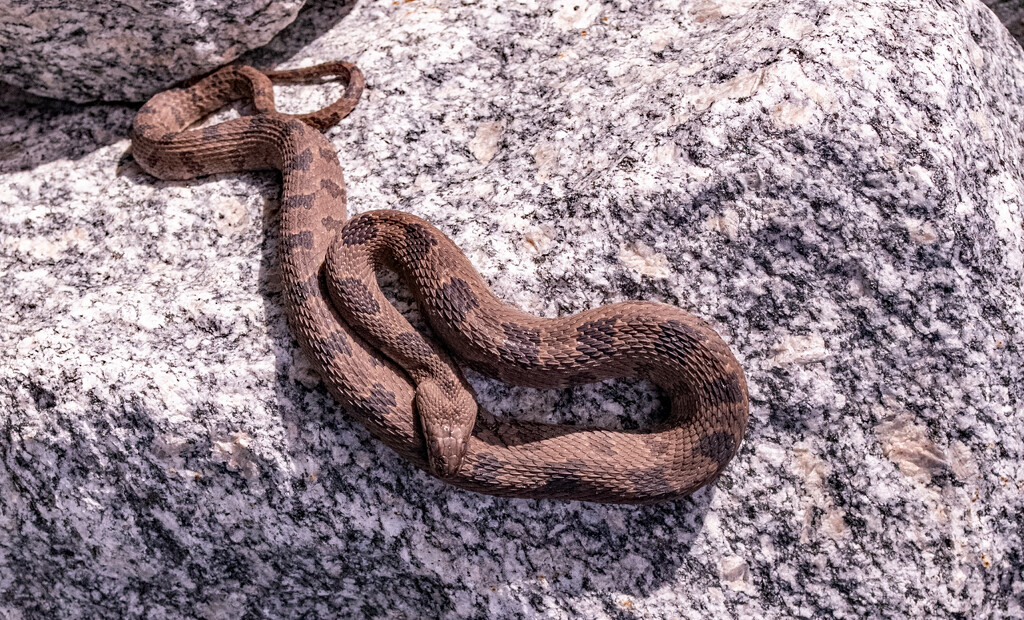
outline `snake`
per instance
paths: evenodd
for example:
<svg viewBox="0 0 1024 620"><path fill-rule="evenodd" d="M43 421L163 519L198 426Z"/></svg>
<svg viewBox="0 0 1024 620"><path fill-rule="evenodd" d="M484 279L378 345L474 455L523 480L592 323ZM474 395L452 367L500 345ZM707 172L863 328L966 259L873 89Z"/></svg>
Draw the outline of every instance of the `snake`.
<svg viewBox="0 0 1024 620"><path fill-rule="evenodd" d="M726 343L707 322L673 305L648 301L620 302L556 318L536 317L498 299L455 243L426 220L397 210L370 210L349 219L346 210L346 186L339 158L324 133L354 110L366 84L362 72L351 63L336 61L299 69L261 71L247 66L227 66L185 85L156 94L137 111L130 132L132 157L145 172L159 179L183 181L213 174L276 169L281 175L278 254L283 303L291 333L328 390L344 411L400 456L428 474L463 489L496 496L646 505L685 497L716 480L739 449L747 425L749 404L744 371ZM480 407L463 368L512 384L536 388L562 388L623 377L652 382L667 396L667 411L647 428L618 429L537 422L497 416ZM326 107L303 115L276 111L273 84L344 82L344 93ZM408 286L430 329L417 331L381 291L376 274L391 268ZM224 122L202 124L213 112L240 100L251 108Z"/></svg>

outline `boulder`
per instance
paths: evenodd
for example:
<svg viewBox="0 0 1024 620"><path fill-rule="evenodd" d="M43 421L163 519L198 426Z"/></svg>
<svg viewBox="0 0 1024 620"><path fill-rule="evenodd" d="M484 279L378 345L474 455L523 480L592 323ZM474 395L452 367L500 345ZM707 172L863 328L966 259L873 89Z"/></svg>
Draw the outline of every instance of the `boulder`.
<svg viewBox="0 0 1024 620"><path fill-rule="evenodd" d="M982 0L995 13L1008 29L1013 36L1020 42L1024 36L1024 3L1020 0Z"/></svg>
<svg viewBox="0 0 1024 620"><path fill-rule="evenodd" d="M4 81L41 96L78 101L142 101L177 82L208 71L233 60L246 51L262 45L293 21L305 0L277 0L257 2L250 0L197 0L185 3L171 0L132 2L109 0L4 0L0 13L0 73Z"/></svg>
<svg viewBox="0 0 1024 620"><path fill-rule="evenodd" d="M370 84L355 113L327 133L347 173L350 212L393 207L425 217L454 238L501 297L535 314L554 317L629 298L674 303L711 321L735 351L750 384L751 422L739 453L718 481L689 499L645 508L494 498L454 489L408 466L345 415L313 375L288 331L282 311L275 234L279 179L274 173L233 174L187 182L157 182L133 164L125 138L133 107L9 101L0 117L0 587L0 614L15 617L418 617L697 618L1021 617L1024 586L1024 408L1022 399L1024 140L1024 58L1020 47L981 2L801 0L643 0L437 4L362 2L334 26L338 4L317 3L255 62L302 47L286 67L347 58L362 67ZM661 399L649 385L619 381L554 392L511 388L474 376L484 406L497 414L630 428L652 423ZM324 105L342 90L337 84L280 88L279 108L299 112Z"/></svg>

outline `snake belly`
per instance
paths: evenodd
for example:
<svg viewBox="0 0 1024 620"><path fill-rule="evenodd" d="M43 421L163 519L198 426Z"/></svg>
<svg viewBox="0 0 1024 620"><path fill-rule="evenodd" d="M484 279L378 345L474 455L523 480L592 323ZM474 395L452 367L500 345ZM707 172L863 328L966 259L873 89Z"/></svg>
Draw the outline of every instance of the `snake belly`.
<svg viewBox="0 0 1024 620"><path fill-rule="evenodd" d="M248 67L227 67L187 87L157 94L138 111L131 132L133 156L145 171L164 180L184 180L217 173L275 169L282 174L280 264L287 317L296 340L337 401L370 432L412 464L464 489L506 497L568 499L610 503L652 503L685 496L715 480L738 450L749 415L744 372L726 344L707 323L671 305L628 301L554 319L534 317L498 300L458 248L438 230L416 217L393 211L369 212L347 222L344 175L333 148L321 133L355 108L365 82L353 64L336 62L290 71L261 72ZM453 356L488 376L532 387L560 387L618 377L646 378L666 391L672 404L666 420L649 429L630 431L537 423L498 418L480 408L472 418L456 471L440 472L429 460L415 405L416 387L407 371L357 333L335 305L325 265L329 253L346 250L386 248L388 260L411 287L432 328ZM345 95L325 109L302 115L281 114L274 109L272 83L320 81L330 77L348 80ZM188 127L231 101L249 98L256 113L194 130ZM372 269L359 267L355 276L331 272L330 280L354 276L372 297L380 293Z"/></svg>

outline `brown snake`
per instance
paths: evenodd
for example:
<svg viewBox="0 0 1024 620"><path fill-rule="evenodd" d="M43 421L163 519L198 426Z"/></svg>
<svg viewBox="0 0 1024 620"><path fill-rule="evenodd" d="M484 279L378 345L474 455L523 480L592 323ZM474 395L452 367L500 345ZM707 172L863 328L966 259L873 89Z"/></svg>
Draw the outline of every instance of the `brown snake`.
<svg viewBox="0 0 1024 620"><path fill-rule="evenodd" d="M571 499L613 503L651 503L684 496L715 480L739 448L749 414L744 372L724 342L707 323L671 305L628 301L554 319L533 317L498 300L454 243L424 220L397 211L372 211L347 221L344 179L334 148L321 133L354 109L365 83L361 74L352 64L336 62L303 69L262 73L249 67L227 67L187 87L157 94L138 111L131 132L133 156L143 169L160 179L179 180L232 171L276 169L282 173L280 258L286 308L293 335L336 399L369 431L416 466L455 485L478 492L510 497ZM661 387L672 400L667 419L644 431L620 431L499 419L476 406L475 394L452 357L489 376L519 385L553 388L622 377L646 379ZM272 83L330 79L348 79L345 95L328 107L310 114L286 115L275 111ZM375 271L390 266L408 283L433 330L446 343L444 349L429 342L394 309L378 288ZM188 127L229 102L250 97L256 113L198 129Z"/></svg>

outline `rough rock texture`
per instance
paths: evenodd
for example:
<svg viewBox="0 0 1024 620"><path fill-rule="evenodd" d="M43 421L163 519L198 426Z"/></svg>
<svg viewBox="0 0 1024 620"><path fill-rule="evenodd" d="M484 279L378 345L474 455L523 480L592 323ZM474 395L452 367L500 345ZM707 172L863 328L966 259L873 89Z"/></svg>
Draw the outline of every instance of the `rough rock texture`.
<svg viewBox="0 0 1024 620"><path fill-rule="evenodd" d="M124 2L120 0L0 0L0 75L4 81L38 95L77 101L141 101L177 82L229 62L250 49L263 45L292 21L305 0L195 0L185 3L174 0Z"/></svg>
<svg viewBox="0 0 1024 620"><path fill-rule="evenodd" d="M1019 41L1024 41L1024 1L1020 0L981 0L991 8L1012 34Z"/></svg>
<svg viewBox="0 0 1024 620"><path fill-rule="evenodd" d="M77 107L8 96L0 122L0 517L0 614L15 617L254 618L258 617L845 618L1021 618L1024 593L1024 410L1021 387L1024 259L1024 53L980 2L796 0L402 3L364 2L316 39L341 8L319 3L257 59L299 64L351 58L364 69L371 85L357 111L329 134L348 173L352 211L394 207L425 216L454 237L502 297L549 317L631 297L672 302L702 315L719 328L748 371L752 421L741 452L719 481L690 500L641 508L491 498L456 490L413 470L345 418L309 372L286 328L277 284L274 227L278 181L271 173L232 175L186 183L156 183L125 156L131 109L115 106ZM486 407L501 414L628 426L649 421L657 396L642 385L615 382L561 393L514 389L476 379ZM313 109L338 90L317 86L280 89L283 109Z"/></svg>

